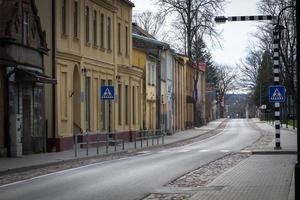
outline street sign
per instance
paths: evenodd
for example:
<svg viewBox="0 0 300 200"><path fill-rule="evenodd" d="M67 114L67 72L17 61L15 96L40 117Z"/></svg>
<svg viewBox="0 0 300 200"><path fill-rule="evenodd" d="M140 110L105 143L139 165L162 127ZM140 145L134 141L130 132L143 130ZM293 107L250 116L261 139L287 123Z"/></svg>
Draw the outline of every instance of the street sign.
<svg viewBox="0 0 300 200"><path fill-rule="evenodd" d="M276 103L285 102L285 87L281 85L274 85L269 87L269 102L272 102Z"/></svg>
<svg viewBox="0 0 300 200"><path fill-rule="evenodd" d="M114 91L114 86L101 86L101 99L104 100L114 100L115 96Z"/></svg>

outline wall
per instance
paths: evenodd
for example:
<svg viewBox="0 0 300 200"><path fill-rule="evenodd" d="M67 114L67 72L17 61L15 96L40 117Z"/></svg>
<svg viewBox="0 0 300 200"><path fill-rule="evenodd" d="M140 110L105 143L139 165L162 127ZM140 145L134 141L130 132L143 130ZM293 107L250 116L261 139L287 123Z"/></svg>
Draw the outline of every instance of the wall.
<svg viewBox="0 0 300 200"><path fill-rule="evenodd" d="M49 50L48 55L44 55L44 71L45 75L49 76L54 78L56 77L53 77L52 68L53 70L52 55L53 50L52 45L52 12L51 14L52 6L52 0L35 0L38 11L38 14L41 20L40 22L41 22L42 29L46 31L46 38L47 46ZM50 84L45 84L44 89L45 87L44 93L45 91L45 118L47 121L47 127L46 132L48 136L48 138L55 136L55 127L53 130L53 110L56 108L53 108L53 100L52 102L53 94L53 88L54 86Z"/></svg>

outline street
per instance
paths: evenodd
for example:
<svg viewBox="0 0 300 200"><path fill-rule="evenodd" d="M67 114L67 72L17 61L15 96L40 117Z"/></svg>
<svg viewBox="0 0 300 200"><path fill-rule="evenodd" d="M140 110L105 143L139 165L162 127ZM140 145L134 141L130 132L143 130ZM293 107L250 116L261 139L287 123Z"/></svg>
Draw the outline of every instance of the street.
<svg viewBox="0 0 300 200"><path fill-rule="evenodd" d="M219 134L208 139L190 144L185 146L156 151L154 150L141 152L141 155L127 158L99 163L54 173L13 184L0 187L1 199L10 200L21 199L25 200L56 199L90 199L88 200L96 199L115 200L120 199L124 200L141 199L154 190L168 183L174 179L201 166L213 161L231 152L238 152L255 142L260 137L260 133L249 121L242 119L229 120L226 128Z"/></svg>

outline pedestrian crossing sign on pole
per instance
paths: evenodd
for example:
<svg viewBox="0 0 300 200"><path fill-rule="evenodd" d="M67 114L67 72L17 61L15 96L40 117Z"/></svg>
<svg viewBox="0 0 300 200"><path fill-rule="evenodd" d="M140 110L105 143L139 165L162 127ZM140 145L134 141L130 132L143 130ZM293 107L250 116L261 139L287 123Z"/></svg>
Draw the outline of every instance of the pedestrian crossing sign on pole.
<svg viewBox="0 0 300 200"><path fill-rule="evenodd" d="M101 99L104 100L114 100L115 96L114 91L114 86L101 86Z"/></svg>
<svg viewBox="0 0 300 200"><path fill-rule="evenodd" d="M276 103L285 102L285 87L281 85L274 85L269 87L269 101L272 102Z"/></svg>

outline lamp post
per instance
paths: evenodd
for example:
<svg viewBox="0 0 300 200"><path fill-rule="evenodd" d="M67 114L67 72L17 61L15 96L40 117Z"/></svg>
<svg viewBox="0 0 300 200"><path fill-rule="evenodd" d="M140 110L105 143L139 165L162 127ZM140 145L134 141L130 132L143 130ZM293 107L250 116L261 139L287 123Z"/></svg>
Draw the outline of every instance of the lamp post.
<svg viewBox="0 0 300 200"><path fill-rule="evenodd" d="M295 200L300 200L300 131L298 126L297 131L297 162L295 165ZM297 41L297 47L296 45L297 53L297 64L296 68L297 86L296 92L297 90L297 99L296 103L300 101L300 80L299 82L300 74L300 63L298 60L300 57L300 48L299 43L300 45L299 37L300 30L299 32L299 26L295 26L297 27L296 35ZM284 26L280 25L280 19L284 11L289 8L296 9L296 24L300 24L300 14L299 16L300 10L299 8L300 4L296 4L296 6L288 6L283 8L279 13L276 26L275 27L279 33L285 28ZM300 107L298 104L297 106L297 124L299 124L300 122ZM280 44L279 47L280 49Z"/></svg>

